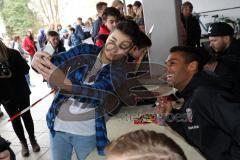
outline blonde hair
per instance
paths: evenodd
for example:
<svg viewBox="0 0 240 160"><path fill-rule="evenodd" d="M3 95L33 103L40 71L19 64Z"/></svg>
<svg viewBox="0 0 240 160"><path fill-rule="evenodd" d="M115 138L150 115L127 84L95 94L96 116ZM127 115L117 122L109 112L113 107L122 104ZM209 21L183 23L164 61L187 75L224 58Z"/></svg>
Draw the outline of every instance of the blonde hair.
<svg viewBox="0 0 240 160"><path fill-rule="evenodd" d="M112 7L116 7L115 8L119 5L124 5L122 1L120 0L114 0L112 3Z"/></svg>
<svg viewBox="0 0 240 160"><path fill-rule="evenodd" d="M6 62L8 60L7 49L6 45L0 40L0 62Z"/></svg>
<svg viewBox="0 0 240 160"><path fill-rule="evenodd" d="M157 160L161 159L162 160L187 160L187 159L182 149L170 138L164 134L160 133L156 133L155 131L151 131L137 130L138 131L131 132L124 135L123 135L116 140L112 141L105 149L107 158L114 155L122 156L126 157L126 160Z"/></svg>

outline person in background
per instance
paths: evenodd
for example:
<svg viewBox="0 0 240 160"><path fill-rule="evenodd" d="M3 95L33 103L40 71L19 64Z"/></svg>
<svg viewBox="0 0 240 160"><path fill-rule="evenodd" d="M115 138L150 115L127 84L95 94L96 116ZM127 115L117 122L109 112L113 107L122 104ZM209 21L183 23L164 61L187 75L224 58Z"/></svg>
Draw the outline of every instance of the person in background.
<svg viewBox="0 0 240 160"><path fill-rule="evenodd" d="M193 5L189 2L187 1L182 4L181 13L181 22L182 22L186 32L187 36L187 41L186 45L188 45L194 47L200 47L201 30L200 25L197 19L197 18L192 15L193 7Z"/></svg>
<svg viewBox="0 0 240 160"><path fill-rule="evenodd" d="M136 130L125 134L114 140L106 147L106 160L187 160L186 156L180 146L169 137L164 134L155 132L155 131Z"/></svg>
<svg viewBox="0 0 240 160"><path fill-rule="evenodd" d="M53 23L52 22L49 26L49 27L48 31L53 30L57 29L55 28L55 24Z"/></svg>
<svg viewBox="0 0 240 160"><path fill-rule="evenodd" d="M93 42L95 43L95 39L99 32L100 27L102 24L102 16L103 12L107 7L107 3L103 2L99 2L96 4L97 16L98 16L97 20L93 22L93 26L92 37Z"/></svg>
<svg viewBox="0 0 240 160"><path fill-rule="evenodd" d="M69 32L71 27L72 29L72 25L70 24L66 26L66 28Z"/></svg>
<svg viewBox="0 0 240 160"><path fill-rule="evenodd" d="M12 48L20 52L24 59L26 59L27 62L28 55L29 56L27 51L26 51L23 49L21 43L22 45L22 42L20 36L14 36L14 41L15 45L14 43L14 48Z"/></svg>
<svg viewBox="0 0 240 160"><path fill-rule="evenodd" d="M139 1L135 1L133 5L133 10L135 14L134 20L135 19L136 20L142 18L143 18L143 12L142 3Z"/></svg>
<svg viewBox="0 0 240 160"><path fill-rule="evenodd" d="M80 24L81 27L85 26L84 25L83 21L81 17L78 17L77 20L77 24Z"/></svg>
<svg viewBox="0 0 240 160"><path fill-rule="evenodd" d="M102 16L103 22L103 23L100 27L100 29L98 35L95 40L96 43L95 44L100 47L104 45L110 33L114 28L118 22L121 16L119 10L113 7L107 7L104 11Z"/></svg>
<svg viewBox="0 0 240 160"><path fill-rule="evenodd" d="M136 19L135 21L138 25L140 30L145 33L145 29L144 18L138 18L140 19Z"/></svg>
<svg viewBox="0 0 240 160"><path fill-rule="evenodd" d="M44 28L40 28L42 29L39 29L39 32L37 38L40 49L41 50L45 47L47 39L46 36Z"/></svg>
<svg viewBox="0 0 240 160"><path fill-rule="evenodd" d="M0 102L4 107L5 111L8 113L9 117L13 117L20 112L30 106L30 95L31 93L28 85L26 81L25 75L29 73L29 67L28 65L19 52L13 49L8 48L0 40L0 66L1 64L0 71ZM28 111L12 120L13 129L15 133L20 141L22 148L21 152L24 157L29 156L29 151L26 138L25 137L23 126L21 120L22 119L25 127L29 136L30 141L34 152L40 152L40 147L37 142L35 137L33 120L29 109Z"/></svg>
<svg viewBox="0 0 240 160"><path fill-rule="evenodd" d="M28 64L28 60L29 56L28 52L27 52L23 49L21 45L22 43L20 36L14 36L14 44L15 42L14 49L18 51L19 51L19 52L26 61ZM29 87L33 87L36 86L32 84L30 80L30 75L29 73L25 75L27 82L29 86Z"/></svg>
<svg viewBox="0 0 240 160"><path fill-rule="evenodd" d="M113 0L112 4L112 8L113 7L119 10L120 13L123 17L124 15L124 10L123 12L124 4L121 0Z"/></svg>
<svg viewBox="0 0 240 160"><path fill-rule="evenodd" d="M93 20L90 16L87 21L90 25L91 28L90 33L92 36L93 30Z"/></svg>
<svg viewBox="0 0 240 160"><path fill-rule="evenodd" d="M86 21L85 24L82 29L83 29L84 34L85 38L86 39L90 37L91 37L92 28L89 22L90 21Z"/></svg>
<svg viewBox="0 0 240 160"><path fill-rule="evenodd" d="M36 48L33 35L31 31L27 31L26 37L25 37L23 41L22 48L28 52L30 56L31 59L31 61L37 49Z"/></svg>
<svg viewBox="0 0 240 160"><path fill-rule="evenodd" d="M239 93L240 85L240 62L239 64L240 58L240 39L236 40L233 36L234 34L234 30L229 24L222 22L216 22L218 23L213 23L210 27L208 33L210 45L211 48L215 57L215 61L212 66L212 71L227 81L231 81L232 82L234 87L233 86L232 92L236 94L236 96L240 97Z"/></svg>
<svg viewBox="0 0 240 160"><path fill-rule="evenodd" d="M48 43L50 43L54 49L55 50L53 54L57 54L63 52L67 51L66 50L63 45L62 41L60 41L60 37L58 33L59 32L53 31L48 31L47 36Z"/></svg>
<svg viewBox="0 0 240 160"><path fill-rule="evenodd" d="M128 4L127 7L127 16L131 17L133 20L135 18L135 14L133 10L133 5L132 4Z"/></svg>
<svg viewBox="0 0 240 160"><path fill-rule="evenodd" d="M57 27L57 31L60 35L62 29L62 25L60 24L58 24Z"/></svg>
<svg viewBox="0 0 240 160"><path fill-rule="evenodd" d="M81 39L76 35L75 30L72 26L69 30L70 34L69 35L69 44L68 44L71 48L76 46L82 43Z"/></svg>
<svg viewBox="0 0 240 160"><path fill-rule="evenodd" d="M62 38L61 36L60 40L66 50L69 50L70 49L69 42L69 34L67 29L62 29Z"/></svg>
<svg viewBox="0 0 240 160"><path fill-rule="evenodd" d="M57 27L57 31L60 37L60 39L63 35L62 34L63 32L62 31L63 29L61 24L58 24Z"/></svg>
<svg viewBox="0 0 240 160"><path fill-rule="evenodd" d="M81 39L81 41L85 39L85 37L84 32L82 28L84 25L82 21L82 19L83 18L79 17L77 19L77 24L75 28L75 33L77 37L78 35L78 39Z"/></svg>
<svg viewBox="0 0 240 160"><path fill-rule="evenodd" d="M92 28L93 24L93 20L90 16L87 21L90 25Z"/></svg>

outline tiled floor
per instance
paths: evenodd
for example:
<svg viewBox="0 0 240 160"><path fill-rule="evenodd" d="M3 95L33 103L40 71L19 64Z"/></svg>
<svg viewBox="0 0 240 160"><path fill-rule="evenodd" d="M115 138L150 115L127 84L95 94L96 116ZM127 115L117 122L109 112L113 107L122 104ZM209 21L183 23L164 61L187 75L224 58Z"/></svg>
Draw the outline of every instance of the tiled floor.
<svg viewBox="0 0 240 160"><path fill-rule="evenodd" d="M110 140L119 137L119 136L132 130L142 129L148 129L153 130L164 133L171 137L184 149L185 153L189 159L200 160L204 160L199 153L187 144L183 139L166 127L158 126L154 124L146 125L133 125L132 119L140 113L152 112L152 108L148 106L143 106L139 107L132 108L128 107L123 108L119 114L112 118L107 122L108 133ZM49 137L48 129L46 125L45 119L46 113L52 100L53 96L51 95L31 109L32 115L34 120L36 137L41 147L41 151L38 153L33 153L29 144L30 152L31 152L29 158L23 158L20 153L21 149L19 142L16 136L13 131L12 127L10 123L6 125L0 125L0 134L5 138L12 142L11 146L16 154L18 160L50 160ZM42 78L38 75L31 71L31 78L34 85L37 85L31 88L32 91L31 100L32 103L47 94L50 90L45 83L42 83ZM89 155L88 160L95 160L104 159L104 157L98 157L96 150ZM5 113L3 118L0 121L0 122L8 118ZM73 160L77 159L73 153Z"/></svg>

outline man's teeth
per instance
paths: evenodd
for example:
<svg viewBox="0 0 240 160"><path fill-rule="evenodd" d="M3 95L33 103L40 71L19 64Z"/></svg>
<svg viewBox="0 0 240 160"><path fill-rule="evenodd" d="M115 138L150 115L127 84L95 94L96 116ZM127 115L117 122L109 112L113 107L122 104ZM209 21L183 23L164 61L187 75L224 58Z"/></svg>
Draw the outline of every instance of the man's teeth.
<svg viewBox="0 0 240 160"><path fill-rule="evenodd" d="M168 73L167 78L171 78L175 75L172 74L169 74Z"/></svg>

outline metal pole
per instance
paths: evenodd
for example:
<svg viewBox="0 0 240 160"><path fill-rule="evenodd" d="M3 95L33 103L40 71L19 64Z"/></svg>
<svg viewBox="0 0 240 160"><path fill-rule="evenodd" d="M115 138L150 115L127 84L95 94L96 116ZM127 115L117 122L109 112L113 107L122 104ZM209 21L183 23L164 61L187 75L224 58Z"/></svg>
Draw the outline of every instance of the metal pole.
<svg viewBox="0 0 240 160"><path fill-rule="evenodd" d="M124 0L123 0L124 6L124 12L126 16L127 14L126 5L126 1Z"/></svg>
<svg viewBox="0 0 240 160"><path fill-rule="evenodd" d="M235 9L239 9L240 7L239 5L238 7L234 7L230 8L220 9L208 11L200 12L198 14L208 13L212 12L221 11Z"/></svg>

